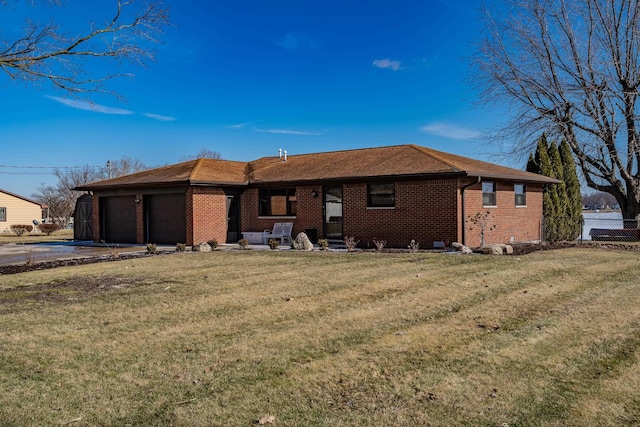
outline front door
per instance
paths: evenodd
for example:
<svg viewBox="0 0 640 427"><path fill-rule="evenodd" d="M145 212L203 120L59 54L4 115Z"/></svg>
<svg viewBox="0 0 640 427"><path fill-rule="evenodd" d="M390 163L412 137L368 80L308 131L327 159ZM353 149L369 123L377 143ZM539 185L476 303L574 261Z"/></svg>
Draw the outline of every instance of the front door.
<svg viewBox="0 0 640 427"><path fill-rule="evenodd" d="M239 218L240 214L240 197L235 195L227 195L227 202L226 206L227 216L227 242L236 242L239 240L240 224Z"/></svg>
<svg viewBox="0 0 640 427"><path fill-rule="evenodd" d="M343 236L343 216L342 193L342 186L327 186L323 188L324 198L324 204L323 208L324 212L324 236L328 239L337 239L342 240Z"/></svg>

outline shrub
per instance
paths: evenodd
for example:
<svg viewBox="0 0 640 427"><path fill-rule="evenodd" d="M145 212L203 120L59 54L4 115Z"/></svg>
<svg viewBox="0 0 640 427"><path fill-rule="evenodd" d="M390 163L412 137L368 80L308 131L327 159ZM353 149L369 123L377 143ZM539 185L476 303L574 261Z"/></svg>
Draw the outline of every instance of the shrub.
<svg viewBox="0 0 640 427"><path fill-rule="evenodd" d="M356 241L354 237L345 237L344 239L344 243L348 252L353 252L357 246L359 242L360 241Z"/></svg>
<svg viewBox="0 0 640 427"><path fill-rule="evenodd" d="M278 248L280 243L277 239L272 239L274 238L270 239L269 238L268 244L271 249L274 250Z"/></svg>
<svg viewBox="0 0 640 427"><path fill-rule="evenodd" d="M186 250L186 244L184 243L177 243L176 246L176 252L185 252Z"/></svg>
<svg viewBox="0 0 640 427"><path fill-rule="evenodd" d="M246 249L249 245L249 241L246 239L242 239L238 241L238 245L239 245L241 249Z"/></svg>
<svg viewBox="0 0 640 427"><path fill-rule="evenodd" d="M376 251L378 252L382 252L383 249L386 245L387 241L385 240L376 240L374 237L373 242L376 247Z"/></svg>
<svg viewBox="0 0 640 427"><path fill-rule="evenodd" d="M61 229L61 226L57 223L43 223L37 226L39 228L41 232L45 233L47 235L51 235L52 233Z"/></svg>
<svg viewBox="0 0 640 427"><path fill-rule="evenodd" d="M157 245L152 243L148 243L146 246L146 250L148 254L156 254L157 250Z"/></svg>
<svg viewBox="0 0 640 427"><path fill-rule="evenodd" d="M329 243L327 239L319 239L318 242L319 247L320 245L321 250L326 251L329 249Z"/></svg>
<svg viewBox="0 0 640 427"><path fill-rule="evenodd" d="M33 227L34 226L30 225L15 224L10 226L11 231L15 233L19 237L26 233L30 233L33 229Z"/></svg>
<svg viewBox="0 0 640 427"><path fill-rule="evenodd" d="M216 249L218 245L218 241L216 239L212 239L208 241L207 242L212 249Z"/></svg>

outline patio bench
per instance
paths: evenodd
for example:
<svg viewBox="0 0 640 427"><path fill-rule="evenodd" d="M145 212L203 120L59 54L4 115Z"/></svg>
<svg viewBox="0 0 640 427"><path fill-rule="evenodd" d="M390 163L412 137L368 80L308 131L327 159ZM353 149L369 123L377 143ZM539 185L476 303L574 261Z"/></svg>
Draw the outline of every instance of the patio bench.
<svg viewBox="0 0 640 427"><path fill-rule="evenodd" d="M287 243L291 244L291 235L293 227L293 223L287 222L289 223L275 223L272 230L265 230L265 238L268 242L269 239L280 239L281 244Z"/></svg>

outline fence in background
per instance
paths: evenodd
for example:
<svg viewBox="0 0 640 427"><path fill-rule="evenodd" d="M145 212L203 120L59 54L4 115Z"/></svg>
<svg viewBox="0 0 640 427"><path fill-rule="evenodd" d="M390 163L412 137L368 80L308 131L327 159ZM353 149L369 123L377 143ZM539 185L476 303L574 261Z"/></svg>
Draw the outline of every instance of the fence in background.
<svg viewBox="0 0 640 427"><path fill-rule="evenodd" d="M621 212L597 212L587 211L583 213L583 220L577 240L582 241L640 241L640 236L639 221L623 219ZM548 235L546 231L547 225L543 223L543 229L545 240Z"/></svg>

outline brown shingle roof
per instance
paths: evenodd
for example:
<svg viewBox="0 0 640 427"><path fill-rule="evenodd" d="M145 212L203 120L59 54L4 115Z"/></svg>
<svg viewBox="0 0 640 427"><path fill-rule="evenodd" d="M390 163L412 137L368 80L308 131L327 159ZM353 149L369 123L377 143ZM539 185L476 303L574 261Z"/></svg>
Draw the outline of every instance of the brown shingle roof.
<svg viewBox="0 0 640 427"><path fill-rule="evenodd" d="M120 187L180 184L235 185L261 184L367 178L394 177L412 177L446 175L451 175L510 180L526 182L555 183L559 181L544 176L413 145L399 145L384 147L295 155L288 156L286 160L276 157L265 157L248 163L221 160L199 159L81 186L76 189L89 190Z"/></svg>
<svg viewBox="0 0 640 427"><path fill-rule="evenodd" d="M132 174L82 185L75 188L79 190L90 190L127 187L142 187L162 185L193 184L247 185L246 174L247 163L243 162L208 159L199 159L144 171Z"/></svg>

